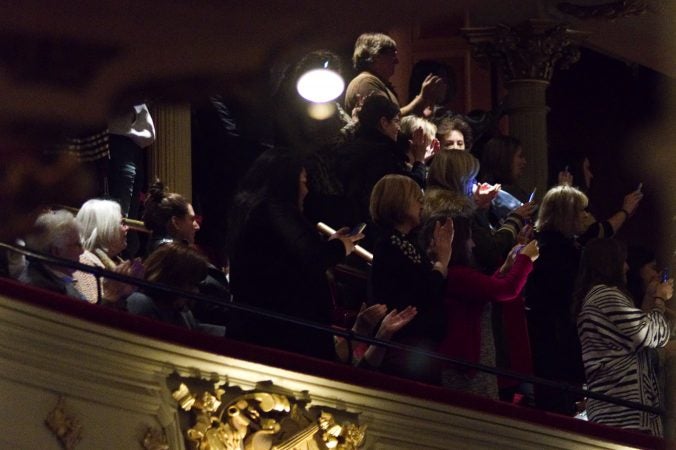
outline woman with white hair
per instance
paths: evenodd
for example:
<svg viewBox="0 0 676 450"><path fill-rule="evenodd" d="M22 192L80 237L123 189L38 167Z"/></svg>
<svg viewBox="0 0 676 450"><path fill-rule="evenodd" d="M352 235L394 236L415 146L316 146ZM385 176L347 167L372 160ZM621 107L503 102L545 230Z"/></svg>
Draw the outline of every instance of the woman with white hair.
<svg viewBox="0 0 676 450"><path fill-rule="evenodd" d="M141 278L143 274L143 267L139 260L122 261L118 255L123 251L127 244L126 238L128 228L123 222L120 205L115 201L99 199L92 199L84 203L75 218L80 226L82 240L85 252L79 257L79 262L86 265L107 269L123 275L133 276ZM135 290L134 286L102 277L101 288L101 301L110 304L116 304L123 300ZM73 276L77 282L77 287L89 303L99 303L99 290L95 276L87 272L76 271Z"/></svg>

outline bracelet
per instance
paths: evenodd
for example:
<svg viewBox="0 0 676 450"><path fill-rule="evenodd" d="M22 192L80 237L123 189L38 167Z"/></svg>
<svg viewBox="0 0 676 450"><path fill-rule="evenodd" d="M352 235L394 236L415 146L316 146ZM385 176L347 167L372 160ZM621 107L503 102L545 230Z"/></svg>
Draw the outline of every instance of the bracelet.
<svg viewBox="0 0 676 450"><path fill-rule="evenodd" d="M627 219L630 215L628 211L623 208L618 211L619 212L621 212L625 214L625 215Z"/></svg>

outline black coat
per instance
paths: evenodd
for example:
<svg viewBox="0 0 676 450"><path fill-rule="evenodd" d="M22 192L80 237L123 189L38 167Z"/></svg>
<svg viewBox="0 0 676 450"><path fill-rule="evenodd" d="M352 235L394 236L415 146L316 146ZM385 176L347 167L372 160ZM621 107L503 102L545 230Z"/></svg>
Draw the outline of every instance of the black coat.
<svg viewBox="0 0 676 450"><path fill-rule="evenodd" d="M406 146L395 142L381 132L360 130L355 139L337 150L334 158L333 167L342 187L345 199L344 224L352 226L362 222L370 223L369 205L371 192L376 183L384 176L390 174L397 174L411 176L423 189L425 177L425 165L419 162L415 163L410 170L406 164ZM363 244L369 246L373 239L369 234L370 226L367 230L367 240Z"/></svg>
<svg viewBox="0 0 676 450"><path fill-rule="evenodd" d="M324 241L296 205L269 201L258 206L251 214L231 255L230 268L231 288L234 302L258 307L329 326L333 304L325 271L345 258L344 244L339 240ZM332 359L334 354L332 335L312 329L248 314L237 314L229 327L229 336L314 356Z"/></svg>

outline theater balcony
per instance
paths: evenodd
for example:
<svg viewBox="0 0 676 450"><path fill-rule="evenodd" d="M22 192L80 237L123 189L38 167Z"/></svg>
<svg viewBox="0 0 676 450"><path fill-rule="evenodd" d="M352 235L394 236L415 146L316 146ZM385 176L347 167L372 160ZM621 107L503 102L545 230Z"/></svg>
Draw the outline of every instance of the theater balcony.
<svg viewBox="0 0 676 450"><path fill-rule="evenodd" d="M4 401L0 423L0 443L3 448L58 448L60 441L64 448L119 449L123 448L168 449L198 448L298 449L315 448L418 449L483 448L563 448L576 449L667 448L665 441L629 432L431 386L352 367L193 332L72 299L7 280L0 280L0 389Z"/></svg>

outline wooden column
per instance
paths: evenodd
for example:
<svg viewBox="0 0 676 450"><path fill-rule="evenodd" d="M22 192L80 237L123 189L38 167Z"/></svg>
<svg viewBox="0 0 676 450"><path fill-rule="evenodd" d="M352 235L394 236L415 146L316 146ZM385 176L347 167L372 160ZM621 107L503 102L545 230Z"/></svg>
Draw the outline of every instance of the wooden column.
<svg viewBox="0 0 676 450"><path fill-rule="evenodd" d="M192 202L192 172L191 149L191 117L189 104L177 104L175 105L157 105L151 108L151 113L156 129L156 141L150 148L149 176L151 180L158 177L171 192L177 192Z"/></svg>

